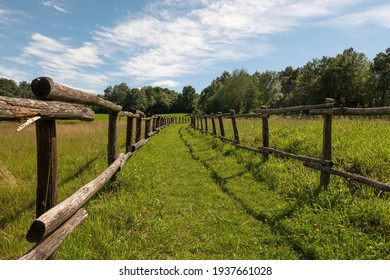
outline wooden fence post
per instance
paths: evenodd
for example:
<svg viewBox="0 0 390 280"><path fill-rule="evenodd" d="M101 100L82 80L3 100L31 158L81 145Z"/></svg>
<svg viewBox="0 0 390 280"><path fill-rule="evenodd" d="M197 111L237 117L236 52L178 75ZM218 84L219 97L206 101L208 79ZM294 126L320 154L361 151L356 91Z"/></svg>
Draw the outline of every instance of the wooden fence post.
<svg viewBox="0 0 390 280"><path fill-rule="evenodd" d="M37 160L37 179L36 202L36 218L37 218L57 204L58 182L58 165L57 152L56 129L56 120L38 120L36 124ZM56 253L55 252L47 259L55 259Z"/></svg>
<svg viewBox="0 0 390 280"><path fill-rule="evenodd" d="M232 123L234 135L236 143L239 144L240 142L239 133L237 127L236 121L235 112L236 111L232 110L230 111L231 115Z"/></svg>
<svg viewBox="0 0 390 280"><path fill-rule="evenodd" d="M214 114L211 114L211 118L212 126L213 135L215 136L217 135L216 130L215 119Z"/></svg>
<svg viewBox="0 0 390 280"><path fill-rule="evenodd" d="M223 121L222 116L222 112L218 112L218 116L220 131L222 137L225 137L225 134Z"/></svg>
<svg viewBox="0 0 390 280"><path fill-rule="evenodd" d="M151 119L149 118L148 117L145 121L145 133L144 137L145 139L149 138L150 129L150 125Z"/></svg>
<svg viewBox="0 0 390 280"><path fill-rule="evenodd" d="M204 117L200 116L199 119L200 117L200 129L202 134L204 132L203 127L203 122L202 118Z"/></svg>
<svg viewBox="0 0 390 280"><path fill-rule="evenodd" d="M133 117L127 116L127 121L126 138L126 153L130 152L131 150L132 141L133 131L133 126L134 120L133 122Z"/></svg>
<svg viewBox="0 0 390 280"><path fill-rule="evenodd" d="M332 159L332 121L333 117L330 113L330 115L324 115L323 139L322 155L322 159L331 161ZM320 185L325 188L327 188L330 182L330 173L325 171L321 171L320 181ZM329 104L334 103L334 100L326 97L325 104Z"/></svg>
<svg viewBox="0 0 390 280"><path fill-rule="evenodd" d="M136 118L136 137L135 142L139 142L141 139L142 138L141 133L142 117L140 116Z"/></svg>
<svg viewBox="0 0 390 280"><path fill-rule="evenodd" d="M108 135L108 149L107 147L108 155L108 166L110 166L116 159L118 155L117 140L117 122L118 112L114 111L109 111Z"/></svg>
<svg viewBox="0 0 390 280"><path fill-rule="evenodd" d="M36 204L36 216L37 218L57 204L58 176L57 177L58 165L57 154L56 131L56 124L55 120L38 120L36 123L37 158L37 181Z"/></svg>
<svg viewBox="0 0 390 280"><path fill-rule="evenodd" d="M208 132L208 118L206 114L204 118L205 118L205 131L207 135Z"/></svg>
<svg viewBox="0 0 390 280"><path fill-rule="evenodd" d="M268 119L269 115L266 116L268 117L263 117L262 120L262 143L263 147L269 147L269 124ZM263 155L264 160L268 160L269 158L269 153L264 153ZM267 109L267 106L261 106L261 109Z"/></svg>

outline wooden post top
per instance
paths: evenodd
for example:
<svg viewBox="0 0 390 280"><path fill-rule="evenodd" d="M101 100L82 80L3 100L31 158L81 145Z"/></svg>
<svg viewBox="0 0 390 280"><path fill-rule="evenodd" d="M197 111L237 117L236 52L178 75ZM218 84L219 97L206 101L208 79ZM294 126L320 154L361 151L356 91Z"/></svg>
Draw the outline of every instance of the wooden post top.
<svg viewBox="0 0 390 280"><path fill-rule="evenodd" d="M118 112L122 110L122 107L111 102L103 99L99 97L95 94L75 89L62 85L55 83L51 78L47 77L40 77L33 80L31 84L31 88L34 94L41 99L46 99L66 101L68 102L82 104L96 105L105 109Z"/></svg>

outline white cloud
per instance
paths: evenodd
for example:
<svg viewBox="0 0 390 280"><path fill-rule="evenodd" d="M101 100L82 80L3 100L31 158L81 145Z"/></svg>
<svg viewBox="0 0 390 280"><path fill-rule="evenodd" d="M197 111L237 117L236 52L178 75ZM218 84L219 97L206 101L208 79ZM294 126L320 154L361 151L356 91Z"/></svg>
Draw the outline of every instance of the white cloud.
<svg viewBox="0 0 390 280"><path fill-rule="evenodd" d="M42 5L52 8L59 12L63 13L67 13L68 12L64 4L59 2L60 1L42 1Z"/></svg>
<svg viewBox="0 0 390 280"><path fill-rule="evenodd" d="M368 10L360 12L353 13L342 16L326 21L322 22L323 25L327 25L345 27L357 27L369 24L374 24L386 28L390 28L390 5L384 5L386 6L372 8Z"/></svg>
<svg viewBox="0 0 390 280"><path fill-rule="evenodd" d="M104 63L99 57L99 50L92 42L86 42L80 47L73 47L61 41L53 39L38 33L36 33L31 35L31 40L27 47L25 47L22 57L16 59L15 61L26 59L35 59L37 64L44 70L45 75L57 77L63 82L70 81L82 81L86 84L102 85L107 83L107 78L106 74L96 73L98 71L92 70Z"/></svg>
<svg viewBox="0 0 390 280"><path fill-rule="evenodd" d="M220 61L230 61L267 55L273 48L267 44L267 36L287 31L300 24L306 19L328 16L336 13L338 9L354 2L353 0L262 0L198 0L188 1L167 0L149 5L144 9L147 13L142 13L130 16L113 27L105 27L94 33L94 38L113 58L117 55L122 58L117 62L122 66L117 74L144 80L164 79L192 73L205 71Z"/></svg>
<svg viewBox="0 0 390 280"><path fill-rule="evenodd" d="M18 24L22 22L22 20L29 17L26 12L15 10L0 8L0 29L9 28L13 26L14 24Z"/></svg>
<svg viewBox="0 0 390 280"><path fill-rule="evenodd" d="M180 85L180 83L172 80L161 80L163 81L158 81L151 84L151 86L168 87L176 87Z"/></svg>
<svg viewBox="0 0 390 280"><path fill-rule="evenodd" d="M27 80L27 75L24 71L17 69L12 69L7 66L4 66L0 65L0 77L5 77L3 78L11 79L17 81Z"/></svg>
<svg viewBox="0 0 390 280"><path fill-rule="evenodd" d="M243 59L255 59L268 54L276 48L268 43L270 36L288 31L298 26L336 16L345 8L355 4L357 0L199 0L164 0L148 4L142 12L129 15L112 26L105 26L94 32L92 39L75 45L69 40L52 38L38 33L33 33L21 56L13 58L14 62L22 64L33 63L39 65L44 72L43 75L51 76L60 82L71 84L75 81L83 81L80 87L89 88L88 84L101 85L112 83L111 78L126 78L134 81L151 82L155 85L174 87L180 84L174 80L181 76L208 72L221 62L237 61ZM389 27L390 7L383 11L375 9L335 19L333 23L355 22L355 25L364 24L369 20ZM68 12L63 1L42 1L41 3L60 12ZM0 24L3 16L7 17L7 11L0 9ZM104 66L110 66L109 70L102 70Z"/></svg>

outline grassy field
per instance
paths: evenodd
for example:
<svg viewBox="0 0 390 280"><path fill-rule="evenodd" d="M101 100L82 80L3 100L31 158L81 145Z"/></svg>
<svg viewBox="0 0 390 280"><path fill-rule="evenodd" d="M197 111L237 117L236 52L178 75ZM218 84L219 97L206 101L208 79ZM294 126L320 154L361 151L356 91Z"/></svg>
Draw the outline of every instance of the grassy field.
<svg viewBox="0 0 390 280"><path fill-rule="evenodd" d="M163 130L131 158L118 176L118 180L98 193L86 206L90 216L63 244L57 254L58 259L390 259L390 212L389 195L347 180L333 176L328 190L319 189L319 172L303 167L301 162L272 157L264 163L261 156L240 150L181 124L171 126ZM16 259L33 246L24 240L26 232L34 218L35 180L35 134L32 126L16 134L17 123L0 123L0 255L1 259ZM336 119L334 134L334 156L337 168L356 172L384 182L390 182L390 146L388 140L390 133L389 121L383 120L360 120ZM59 174L60 178L59 202L102 172L106 166L107 125L103 122L58 125ZM271 146L300 154L319 157L321 149L322 120L303 120L270 118ZM250 120L238 120L242 143L255 147L261 144L261 122ZM125 122L119 122L120 150L124 150ZM227 134L231 133L226 123Z"/></svg>

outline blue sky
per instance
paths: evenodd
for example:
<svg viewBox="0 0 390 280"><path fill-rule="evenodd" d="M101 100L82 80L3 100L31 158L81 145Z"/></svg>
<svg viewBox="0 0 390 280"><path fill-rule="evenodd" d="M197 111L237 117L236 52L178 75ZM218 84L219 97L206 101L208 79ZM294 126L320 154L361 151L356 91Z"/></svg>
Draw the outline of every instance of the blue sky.
<svg viewBox="0 0 390 280"><path fill-rule="evenodd" d="M305 65L310 60L324 56L335 56L350 47L372 59L379 53L390 47L390 2L380 0L189 0L185 1L173 0L154 1L126 0L94 1L88 0L0 0L0 76L19 81L30 81L39 76L48 76L59 83L96 93L102 93L107 86L125 82L131 87L141 87L147 85L167 87L180 92L185 85L192 85L199 93L225 70L230 71L243 67L250 73L268 70L280 71L288 66L299 67Z"/></svg>

